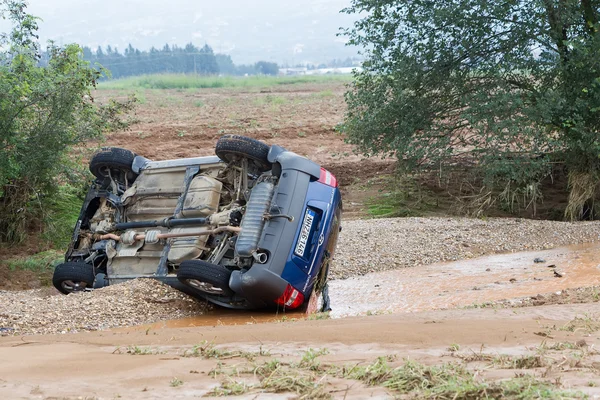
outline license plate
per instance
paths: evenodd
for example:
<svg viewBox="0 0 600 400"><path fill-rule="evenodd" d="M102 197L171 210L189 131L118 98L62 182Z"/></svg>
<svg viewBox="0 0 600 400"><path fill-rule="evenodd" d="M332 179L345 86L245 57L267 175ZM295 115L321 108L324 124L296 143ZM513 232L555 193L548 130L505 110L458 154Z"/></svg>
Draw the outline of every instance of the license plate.
<svg viewBox="0 0 600 400"><path fill-rule="evenodd" d="M315 212L309 209L307 209L302 225L299 238L294 252L297 255L303 257L306 249L306 245L308 241L310 234L313 222L314 222Z"/></svg>

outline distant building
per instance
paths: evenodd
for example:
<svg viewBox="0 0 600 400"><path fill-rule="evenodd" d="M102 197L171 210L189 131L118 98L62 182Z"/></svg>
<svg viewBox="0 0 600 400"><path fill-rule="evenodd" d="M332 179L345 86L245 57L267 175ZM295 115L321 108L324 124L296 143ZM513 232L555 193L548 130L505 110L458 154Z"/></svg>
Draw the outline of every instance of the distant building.
<svg viewBox="0 0 600 400"><path fill-rule="evenodd" d="M297 67L293 68L279 68L279 75L290 76L302 75L306 75L308 70L306 67Z"/></svg>
<svg viewBox="0 0 600 400"><path fill-rule="evenodd" d="M305 67L298 67L294 68L279 68L279 76L287 76L310 75L314 75L337 74L351 74L353 70L361 71L363 69L360 67L351 67L329 68L325 68L309 69Z"/></svg>

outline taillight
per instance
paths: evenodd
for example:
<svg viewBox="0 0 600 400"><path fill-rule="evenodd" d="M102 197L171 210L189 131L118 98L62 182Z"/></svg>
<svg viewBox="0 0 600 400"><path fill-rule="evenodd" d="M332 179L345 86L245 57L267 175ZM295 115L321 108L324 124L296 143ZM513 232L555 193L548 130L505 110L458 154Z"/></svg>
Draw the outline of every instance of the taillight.
<svg viewBox="0 0 600 400"><path fill-rule="evenodd" d="M321 168L320 175L318 182L328 185L332 187L338 187L338 183L336 178L332 173L327 170L323 168Z"/></svg>
<svg viewBox="0 0 600 400"><path fill-rule="evenodd" d="M288 284L282 296L275 301L278 304L285 306L286 308L293 309L298 307L304 303L304 295L289 284Z"/></svg>

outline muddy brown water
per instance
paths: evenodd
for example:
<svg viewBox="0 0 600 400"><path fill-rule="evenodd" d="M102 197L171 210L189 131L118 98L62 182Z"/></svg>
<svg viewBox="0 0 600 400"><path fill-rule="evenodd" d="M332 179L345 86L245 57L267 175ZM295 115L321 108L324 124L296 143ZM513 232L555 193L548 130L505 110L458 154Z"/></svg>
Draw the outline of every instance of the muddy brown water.
<svg viewBox="0 0 600 400"><path fill-rule="evenodd" d="M572 288L600 285L600 243L589 243L541 251L533 251L494 255L472 259L369 274L344 280L333 280L329 282L332 311L330 316L334 318L369 314L414 312L463 307L493 301L550 293ZM127 329L138 330L169 328L183 328L199 326L247 325L277 321L286 318L305 318L304 314L295 312L275 313L271 311L236 311L216 307L213 311L201 316L161 322ZM543 263L534 263L535 258L545 259ZM563 274L561 278L556 277L554 271Z"/></svg>
<svg viewBox="0 0 600 400"><path fill-rule="evenodd" d="M571 246L542 251L533 251L495 255L448 263L441 263L418 267L369 274L344 280L331 281L329 285L332 307L332 317L336 317L385 312L397 313L461 307L492 301L537 295L559 291L570 288L591 286L600 284L600 243L593 243ZM534 263L535 258L545 259L543 263ZM559 272L563 277L555 277L555 271Z"/></svg>

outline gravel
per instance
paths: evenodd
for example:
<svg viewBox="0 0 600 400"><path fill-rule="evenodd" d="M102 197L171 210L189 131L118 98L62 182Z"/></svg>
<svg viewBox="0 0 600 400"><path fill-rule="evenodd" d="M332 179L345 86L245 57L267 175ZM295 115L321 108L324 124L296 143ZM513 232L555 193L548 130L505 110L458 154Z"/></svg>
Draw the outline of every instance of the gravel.
<svg viewBox="0 0 600 400"><path fill-rule="evenodd" d="M495 253L548 249L559 246L599 240L600 222L582 222L574 223L517 219L419 218L398 218L345 221L340 235L333 265L330 273L330 279L341 279L368 273L475 257ZM0 335L66 333L97 330L151 323L159 321L202 315L207 309L207 304L193 299L157 281L140 279L89 292L78 293L65 296L51 288L12 292L0 291Z"/></svg>
<svg viewBox="0 0 600 400"><path fill-rule="evenodd" d="M149 279L138 279L92 291L75 293L66 296L58 293L55 289L39 289L24 291L0 291L0 335L39 334L74 333L84 331L90 331L152 323L157 321L201 315L210 307L204 302L200 302L158 281Z"/></svg>
<svg viewBox="0 0 600 400"><path fill-rule="evenodd" d="M556 221L496 218L485 219L455 218L396 218L390 219L355 220L342 222L343 229L340 235L333 265L329 276L333 279L342 279L368 273L476 257L488 254L547 249L564 245L598 241L600 237L600 221L571 223Z"/></svg>

